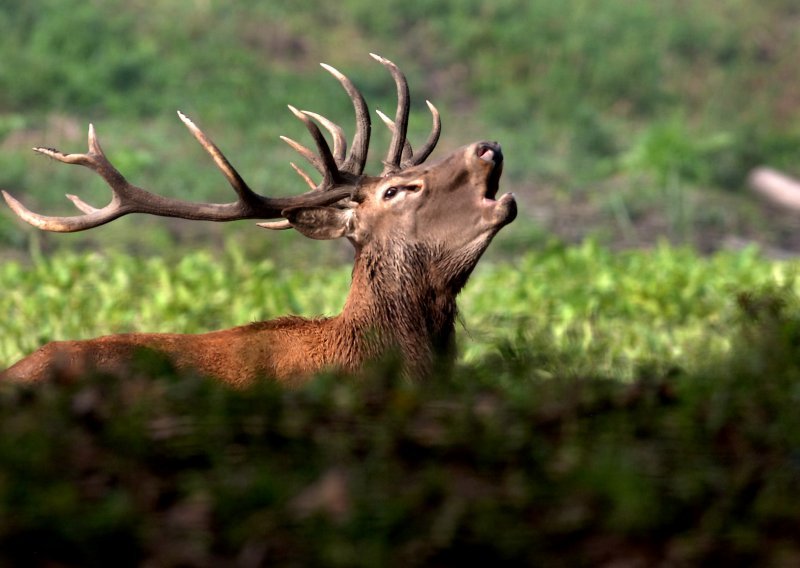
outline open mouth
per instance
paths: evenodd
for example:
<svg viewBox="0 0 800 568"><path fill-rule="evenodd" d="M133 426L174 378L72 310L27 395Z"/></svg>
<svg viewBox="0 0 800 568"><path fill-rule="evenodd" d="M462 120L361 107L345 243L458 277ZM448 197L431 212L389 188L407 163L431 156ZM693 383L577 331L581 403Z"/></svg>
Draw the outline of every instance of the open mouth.
<svg viewBox="0 0 800 568"><path fill-rule="evenodd" d="M488 176L486 184L486 192L483 197L488 200L494 200L499 189L499 182L502 172L503 156L500 144L486 142L479 145L476 150L478 158L489 163L493 166Z"/></svg>
<svg viewBox="0 0 800 568"><path fill-rule="evenodd" d="M488 220L495 232L515 219L517 212L516 202L513 193L506 193L498 199L497 195L503 167L503 155L500 145L495 142L482 142L477 145L475 151L476 157L490 165L486 173L485 187L481 202L484 218Z"/></svg>

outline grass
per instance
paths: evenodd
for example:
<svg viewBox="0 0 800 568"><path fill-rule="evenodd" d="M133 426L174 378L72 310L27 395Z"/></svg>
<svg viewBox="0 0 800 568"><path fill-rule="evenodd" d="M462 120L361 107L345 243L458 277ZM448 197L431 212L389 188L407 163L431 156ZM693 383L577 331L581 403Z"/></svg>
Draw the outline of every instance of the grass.
<svg viewBox="0 0 800 568"><path fill-rule="evenodd" d="M634 6L620 0L605 2L601 10L586 0L559 2L436 2L389 2L379 11L363 0L350 0L328 9L307 1L288 8L247 1L233 10L217 2L186 3L164 0L141 7L135 2L9 2L0 9L0 49L5 63L0 71L0 187L10 188L41 211L59 213L72 210L58 195L71 190L99 204L107 200L107 191L87 173L62 166L49 167L29 153L36 143L78 152L84 145L86 123L94 121L110 155L133 181L162 192L191 199L228 199L227 189L174 117L175 108L187 112L213 136L253 186L267 193L290 193L303 187L285 164L295 157L279 143L278 134L303 138L303 128L285 109L287 103L322 112L350 129L353 114L346 96L316 63L325 60L351 75L373 108L392 109L395 89L386 73L366 56L375 50L397 61L409 76L414 96L412 139L424 139L429 120L422 100L433 99L444 114L444 151L477 139L498 139L505 145L507 184L532 201L534 187L594 196L595 209L616 208L610 224L639 223L641 210L667 217L665 234L677 242L693 242L713 220L694 212L695 197L704 195L730 228L737 224L726 199L741 193L750 167L766 163L797 173L797 99L800 89L792 71L799 41L792 2L725 1L688 7L678 1ZM129 248L161 247L119 221L107 233ZM25 243L7 214L0 218L0 240L6 247L24 248ZM764 228L766 221L754 230L772 242L786 240ZM376 125L375 148L383 148L385 133ZM369 172L378 169L381 151L375 150ZM74 242L92 244L90 233Z"/></svg>
<svg viewBox="0 0 800 568"><path fill-rule="evenodd" d="M508 262L491 262L491 250L461 296L460 359L454 371L422 385L403 383L390 361L372 366L356 377L324 376L297 390L284 391L267 381L248 390L234 390L195 375L179 375L160 359L144 359L123 378L102 376L23 387L0 386L0 562L19 565L32 559L74 566L106 565L110 560L135 565L250 563L353 565L450 565L478 558L509 563L557 563L595 565L615 561L636 562L793 564L800 555L795 539L800 427L795 409L800 383L800 302L796 262L767 260L755 248L705 257L689 249L664 245L653 250L615 253L590 241L578 247L553 242ZM180 257L139 258L117 253L40 254L31 262L6 261L0 270L2 357L8 362L48 340L134 330L199 332L291 312L309 315L338 312L347 290L348 268L323 266L297 253L291 267L252 258L232 240L220 255L198 252Z"/></svg>
<svg viewBox="0 0 800 568"><path fill-rule="evenodd" d="M799 516L791 498L800 487L797 461L800 433L796 404L800 391L800 306L791 264L764 261L756 253L707 259L672 249L616 256L591 245L580 249L557 247L520 260L535 267L566 300L552 304L538 286L506 266L483 265L462 304L470 328L492 321L498 333L490 338L473 334L465 340L467 351L478 349L450 374L420 385L402 382L391 364L372 366L358 377L323 376L303 388L286 392L267 382L246 390L234 390L192 375L177 375L159 359L143 360L123 379L102 376L0 391L0 559L13 565L35 558L65 565L209 564L228 562L345 565L451 565L478 558L508 563L596 565L610 562L700 564L793 564L800 555L795 536ZM194 285L214 290L237 261L230 257L206 271L208 260L198 256L161 270L167 277L159 286L180 314L182 291ZM109 264L91 256L58 260L79 275ZM251 275L273 294L281 275L264 264ZM635 347L649 331L653 349L643 356ZM35 266L57 282L61 268ZM328 301L311 293L304 304L316 307ZM320 285L334 287L344 274ZM129 275L154 269L153 262Z"/></svg>
<svg viewBox="0 0 800 568"><path fill-rule="evenodd" d="M650 360L678 360L703 348L721 354L731 345L729 331L737 293L785 286L794 289L795 263L767 261L755 249L703 258L690 250L663 246L651 251L614 253L590 241L578 248L553 243L519 257L514 263L484 261L460 297L463 328L460 332L464 361L474 362L494 352L499 344L510 345L543 336L562 352L573 349L575 367L630 378L638 366ZM221 255L197 252L177 258L158 257L146 259L118 254L76 253L41 258L31 264L8 260L0 269L0 281L7 292L0 297L0 310L10 315L0 323L0 359L8 363L47 341L133 331L172 331L196 333L294 313L306 316L338 314L350 286L348 267L316 267L313 256L305 266L296 250L292 265L279 265L271 260L258 260L242 252L232 240Z"/></svg>

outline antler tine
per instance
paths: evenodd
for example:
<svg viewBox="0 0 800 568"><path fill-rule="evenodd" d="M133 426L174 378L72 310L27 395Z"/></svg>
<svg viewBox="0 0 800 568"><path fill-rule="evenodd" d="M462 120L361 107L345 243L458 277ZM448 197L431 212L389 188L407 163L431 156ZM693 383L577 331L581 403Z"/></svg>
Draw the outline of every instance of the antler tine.
<svg viewBox="0 0 800 568"><path fill-rule="evenodd" d="M71 194L66 194L66 197L81 211L85 213L93 213L99 210L81 200L78 196Z"/></svg>
<svg viewBox="0 0 800 568"><path fill-rule="evenodd" d="M407 132L410 103L410 96L407 81L404 75L394 63L387 59L373 53L370 53L372 57L386 67L390 72L395 81L397 89L397 108L394 122L395 128L385 161L387 165L384 171L387 174L389 170L399 168L401 157L405 143Z"/></svg>
<svg viewBox="0 0 800 568"><path fill-rule="evenodd" d="M318 127L309 117L314 115L305 111L300 111L289 104L289 109L297 118L303 122L314 140L318 150L318 159L313 162L324 176L321 186L321 188L331 188L342 179L335 159L332 154L327 142Z"/></svg>
<svg viewBox="0 0 800 568"><path fill-rule="evenodd" d="M259 196L252 191L247 184L219 149L192 120L180 111L177 111L178 116L196 139L212 158L215 163L236 193L243 202L257 204L259 201Z"/></svg>
<svg viewBox="0 0 800 568"><path fill-rule="evenodd" d="M312 117L322 124L331 134L334 140L333 156L337 166L343 162L347 144L343 131L339 126L323 116L309 111L301 111ZM321 160L308 148L291 138L284 136L280 136L280 138L314 166L320 173L325 174L325 168ZM308 182L308 178L304 173L300 175ZM293 163L292 165L299 174L298 169ZM311 186L315 188L316 184Z"/></svg>
<svg viewBox="0 0 800 568"><path fill-rule="evenodd" d="M284 220L269 222L257 223L256 226L266 229L273 230L285 230L293 228L289 221L285 219Z"/></svg>
<svg viewBox="0 0 800 568"><path fill-rule="evenodd" d="M290 165L295 172L301 177L312 190L315 190L317 186L307 173L304 171L294 163L290 161Z"/></svg>
<svg viewBox="0 0 800 568"><path fill-rule="evenodd" d="M116 215L107 214L104 210L96 210L91 213L82 216L64 217L55 217L40 215L29 210L7 192L3 190L2 194L6 202L18 217L35 227L44 230L58 232L73 232L91 228L108 222L124 214L118 210Z"/></svg>
<svg viewBox="0 0 800 568"><path fill-rule="evenodd" d="M311 164L312 164L317 171L324 174L324 167L318 157L309 149L293 139L286 136L280 136L280 139L301 155L305 159Z"/></svg>
<svg viewBox="0 0 800 568"><path fill-rule="evenodd" d="M430 101L426 100L426 103L432 115L433 126L430 134L426 142L419 150L408 159L403 162L402 167L406 167L421 164L429 157L438 142L441 132L441 121L439 112L436 108Z"/></svg>
<svg viewBox="0 0 800 568"><path fill-rule="evenodd" d="M330 65L321 62L322 67L334 76L340 83L349 96L353 104L356 120L356 131L353 138L349 155L339 171L355 175L361 175L366 164L371 131L371 121L369 111L365 101L361 93L346 76Z"/></svg>
<svg viewBox="0 0 800 568"><path fill-rule="evenodd" d="M392 133L394 135L396 134L397 128L394 122L386 115L380 110L375 111ZM407 139L404 142L403 150L401 159L405 162L412 158L413 152L412 148L410 144Z"/></svg>
<svg viewBox="0 0 800 568"><path fill-rule="evenodd" d="M344 161L347 147L346 139L342 128L338 125L320 114L309 111L303 111L309 116L313 118L329 131L333 139L333 155L336 162L337 166L341 165Z"/></svg>

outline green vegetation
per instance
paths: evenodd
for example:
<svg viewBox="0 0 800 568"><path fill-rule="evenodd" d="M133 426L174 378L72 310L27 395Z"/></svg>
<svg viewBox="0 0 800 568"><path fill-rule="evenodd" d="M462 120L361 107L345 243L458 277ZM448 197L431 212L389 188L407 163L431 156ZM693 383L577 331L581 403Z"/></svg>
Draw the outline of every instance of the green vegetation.
<svg viewBox="0 0 800 568"><path fill-rule="evenodd" d="M553 246L506 264L480 266L462 301L467 330L460 335L467 355L452 374L418 386L401 381L390 364L369 368L359 377L326 376L291 392L266 382L241 392L193 375L178 376L159 359L145 359L124 378L98 377L0 390L0 563L23 564L35 548L38 560L66 565L197 565L235 562L302 565L451 565L478 558L512 563L596 565L613 560L651 564L666 558L678 564L792 564L800 553L795 536L800 517L793 498L799 489L800 417L796 411L800 382L800 302L796 263L767 262L753 251L702 258L689 251L672 249L614 254L590 244L580 248ZM306 273L303 285L295 270L277 269L270 262L248 263L232 252L219 259L193 254L174 265L90 254L41 261L29 268L8 262L1 277L5 289L15 290L3 307L14 315L4 322L5 353L51 338L153 326L188 331L281 313L289 306L303 313L334 310L346 288L347 271Z"/></svg>
<svg viewBox="0 0 800 568"><path fill-rule="evenodd" d="M512 263L481 265L460 298L463 325L461 350L467 363L476 362L496 352L497 347L551 341L553 350L570 353L577 375L593 371L628 379L645 363L692 357L698 351L723 355L731 345L737 294L768 288L793 287L796 265L766 261L753 249L738 253L721 253L705 260L690 250L664 246L648 252L613 253L589 241L581 247L567 247L554 243L519 257ZM0 364L9 363L47 341L141 330L194 333L277 317L288 312L306 316L338 314L349 288L350 267L305 269L295 264L279 268L272 260L258 261L245 257L231 245L224 254L190 253L174 263L161 258L140 259L123 255L69 254L40 259L31 265L8 261L0 269L0 280L5 291L0 298L0 312L10 315L0 322Z"/></svg>
<svg viewBox="0 0 800 568"><path fill-rule="evenodd" d="M794 462L800 435L795 409L800 363L796 350L800 330L797 264L766 261L754 251L703 258L689 251L670 248L614 254L591 243L579 248L552 245L508 264L482 265L461 298L466 330L461 333L463 359L454 374L425 385L399 383L390 367L377 367L358 379L328 376L289 394L267 384L239 393L192 375L179 377L158 361L145 361L123 381L100 376L75 385L55 384L2 389L0 460L3 473L0 495L0 547L9 563L21 559L34 539L45 558L81 565L99 564L124 549L132 566L148 558L165 564L251 555L300 563L360 564L451 562L477 554L514 560L604 556L653 559L668 554L689 562L747 557L778 558L798 552L790 539L798 513L783 497L795 493L799 479ZM336 312L347 289L348 271L278 269L271 261L248 262L232 247L219 259L197 252L176 263L92 254L43 259L28 267L9 261L0 276L4 289L3 356L8 360L46 340L136 329L202 330L294 311L305 314Z"/></svg>
<svg viewBox="0 0 800 568"><path fill-rule="evenodd" d="M103 204L108 191L86 171L45 162L28 150L35 144L82 150L87 122L94 122L110 156L131 179L162 192L197 199L227 199L225 184L175 118L175 108L187 112L214 137L254 187L273 193L292 193L303 188L286 163L295 156L278 139L279 133L303 138L303 128L284 107L288 103L322 112L351 129L352 113L347 97L317 63L325 60L351 75L373 108L392 108L395 91L387 74L366 55L373 50L397 61L409 76L414 96L412 139L423 139L429 123L423 99L433 99L443 112L445 151L482 137L501 140L507 157L507 183L522 195L524 213L534 204L577 200L583 207L582 231L604 241L656 242L659 235L716 249L730 231L786 247L795 241L740 195L749 168L764 162L797 173L800 77L794 70L800 43L795 4L789 0L637 3L611 0L599 7L590 0L541 1L423 0L384 3L379 10L366 0L350 0L328 5L307 1L283 5L253 1L237 2L235 10L226 2L132 1L12 0L0 6L0 142L0 187L10 188L36 208L53 213L72 210L60 194L75 190L88 200ZM104 230L118 245L143 251L161 250L159 238L180 236L184 226L147 221L156 239L141 239L140 222L125 219ZM0 218L0 240L10 246L24 246L24 238L5 212ZM46 246L94 245L94 233L68 241L47 238ZM372 170L376 169L387 136L376 126ZM516 224L506 238L531 236ZM565 232L564 224L551 219L545 228ZM205 243L219 241L215 233Z"/></svg>
<svg viewBox="0 0 800 568"><path fill-rule="evenodd" d="M303 128L285 109L287 103L321 112L351 130L353 112L344 92L316 63L331 63L354 79L373 109L395 105L392 81L367 55L372 50L395 60L409 76L414 100L410 138L423 139L430 125L423 99L435 101L444 120L442 152L484 137L501 141L507 158L503 190L515 190L522 209L518 220L500 233L461 297L460 359L452 373L425 384L404 384L389 361L351 377L327 375L289 392L269 384L233 391L204 378L177 374L158 358L144 359L124 378L95 376L28 387L0 386L0 565L181 565L451 565L478 561L541 565L797 565L800 479L800 283L798 262L770 260L755 247L798 251L797 218L766 210L743 190L748 169L764 162L800 176L799 12L793 0L720 0L715 2L592 0L441 0L293 2L6 0L0 8L0 184L38 211L61 214L73 211L61 194L73 191L92 204L105 203L109 191L87 171L45 161L28 150L34 144L81 152L88 122L94 122L110 159L133 181L163 194L198 200L230 200L224 181L173 114L185 110L212 136L253 187L275 195L303 189L286 164L297 157L277 139L280 133L303 139ZM292 313L309 315L338 313L348 288L350 251L345 243L306 242L293 233L267 234L244 222L222 225L128 217L85 234L48 235L23 226L3 207L0 223L0 366L49 341L129 331L199 332ZM371 172L377 168L388 136L375 124ZM724 250L732 235L738 250Z"/></svg>

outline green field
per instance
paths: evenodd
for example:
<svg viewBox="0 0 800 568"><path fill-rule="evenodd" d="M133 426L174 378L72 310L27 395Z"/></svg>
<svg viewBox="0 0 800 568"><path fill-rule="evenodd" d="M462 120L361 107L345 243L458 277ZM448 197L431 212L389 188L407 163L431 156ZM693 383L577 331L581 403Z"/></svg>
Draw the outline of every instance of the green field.
<svg viewBox="0 0 800 568"><path fill-rule="evenodd" d="M352 132L351 102L318 63L330 63L352 77L373 109L392 110L395 90L387 73L367 55L375 51L397 62L408 76L412 90L411 140L424 140L430 122L423 100L430 99L443 111L442 153L474 140L493 139L503 142L507 188L517 191L523 211L537 226L511 225L501 237L522 249L545 231L573 242L587 236L615 245L640 246L666 238L675 243L692 243L706 251L721 248L731 234L782 248L797 246L792 218L762 210L745 191L745 178L751 167L767 163L798 175L800 77L794 68L800 46L795 3L789 0L637 3L609 0L599 8L590 0L541 1L425 0L385 3L379 10L364 0L351 0L330 7L309 0L282 7L273 2L242 1L232 10L227 3L210 0L191 4L169 0L140 4L119 0L90 3L74 0L12 0L0 6L0 184L39 211L62 214L73 210L62 194L73 191L97 206L108 200L108 190L88 172L49 162L29 151L36 144L77 152L84 148L87 123L93 122L110 157L132 181L166 194L191 199L228 200L230 190L176 118L175 110L183 110L213 137L253 187L267 193L298 193L303 187L286 163L296 157L277 137L285 134L305 141L303 127L286 109L287 103L326 114ZM67 238L42 237L46 248L109 245L143 253L163 252L165 240L214 247L220 233L239 234L238 226L201 231L159 221L122 219L105 230ZM23 250L31 237L6 212L0 213L0 244ZM388 137L376 120L370 171L377 169Z"/></svg>
<svg viewBox="0 0 800 568"><path fill-rule="evenodd" d="M800 517L793 497L800 488L800 424L796 410L800 381L800 284L797 263L765 260L756 250L702 257L690 250L664 246L651 251L615 253L591 243L570 248L555 243L508 262L483 262L462 295L461 356L454 372L423 385L403 382L390 362L370 367L357 377L325 376L296 391L282 391L268 382L240 392L194 375L179 376L159 360L144 360L124 378L87 377L83 382L0 388L0 560L23 564L33 546L41 558L82 566L102 564L126 551L124 564L212 564L252 555L257 563L356 565L456 564L477 557L495 561L595 565L619 559L650 564L666 559L679 563L793 563L800 553L795 537ZM199 331L285 313L336 313L346 292L349 271L278 268L272 261L247 261L233 246L221 257L195 252L174 263L116 255L76 254L3 265L3 356L7 361L49 339L142 329Z"/></svg>
<svg viewBox="0 0 800 568"><path fill-rule="evenodd" d="M640 366L652 364L693 365L696 355L726 355L732 343L739 314L737 297L771 290L795 293L795 278L800 264L765 260L755 249L705 258L687 248L659 247L653 250L615 253L590 241L576 248L553 242L510 261L483 261L460 298L460 353L465 364L475 364L508 348L511 358L521 346L542 341L571 360L572 373L597 373L629 380ZM0 270L0 279L6 292L0 298L0 311L9 315L0 325L0 363L10 363L48 341L145 330L196 333L268 319L291 313L306 316L339 314L349 287L350 267L315 269L298 266L277 266L273 261L248 259L232 244L222 254L190 253L175 262L159 257L146 259L123 255L65 254L29 262L7 261ZM527 369L534 373L565 372L545 367Z"/></svg>
<svg viewBox="0 0 800 568"><path fill-rule="evenodd" d="M141 359L126 377L95 376L32 386L0 385L0 565L47 566L459 565L466 563L563 566L792 566L800 564L800 412L800 226L796 215L754 200L744 182L751 167L768 164L800 176L800 13L792 0L633 3L622 0L443 0L310 2L149 1L10 0L0 5L0 185L41 213L70 213L64 192L101 206L109 191L87 171L47 161L29 151L35 144L82 152L88 123L94 122L109 157L131 181L163 194L194 200L230 201L225 182L173 114L184 110L213 137L252 186L270 195L303 191L286 163L296 158L277 136L305 137L285 104L318 111L352 129L351 102L317 63L329 62L353 78L372 108L393 109L394 85L369 51L394 59L409 76L414 102L410 133L414 143L428 135L427 98L437 104L445 124L439 155L476 139L498 139L506 159L502 190L516 192L521 216L497 236L460 297L459 354L455 369L421 385L403 382L392 360L377 362L356 376L326 374L293 391L266 382L242 391L172 369L157 357ZM41 234L0 210L0 367L50 341L132 331L201 332L289 314L338 314L348 291L352 253L347 243L309 241L294 232L266 233L247 222L218 225L132 216L82 234ZM375 120L370 169L375 172L388 139Z"/></svg>

